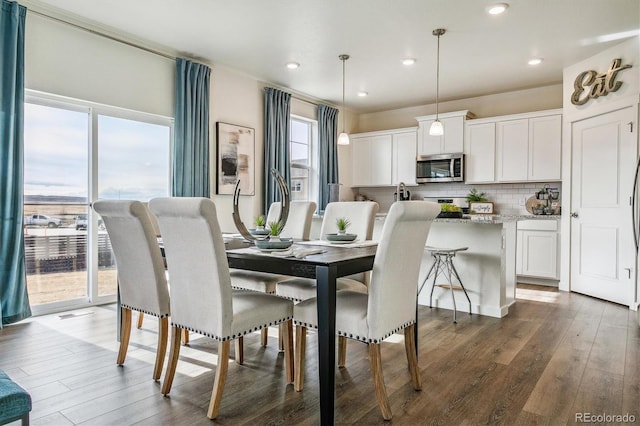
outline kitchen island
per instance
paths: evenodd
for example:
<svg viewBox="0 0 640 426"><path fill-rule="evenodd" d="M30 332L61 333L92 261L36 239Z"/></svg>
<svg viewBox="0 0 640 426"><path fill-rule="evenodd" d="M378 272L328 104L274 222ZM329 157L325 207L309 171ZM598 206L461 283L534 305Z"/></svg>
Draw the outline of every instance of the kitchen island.
<svg viewBox="0 0 640 426"><path fill-rule="evenodd" d="M471 301L472 313L500 318L506 316L511 305L515 303L516 273L516 229L517 217L509 216L494 216L487 220L455 219L436 219L432 225L427 242L427 246L447 248L469 247L466 251L459 252L454 259L454 264L464 284ZM436 286L433 297L433 307L453 309L450 289ZM433 263L433 259L429 252L424 251L420 284L422 283ZM462 291L455 291L457 311L468 312L469 305ZM433 280L429 279L420 293L418 303L429 306L429 295ZM435 284L446 284L446 278L441 274Z"/></svg>

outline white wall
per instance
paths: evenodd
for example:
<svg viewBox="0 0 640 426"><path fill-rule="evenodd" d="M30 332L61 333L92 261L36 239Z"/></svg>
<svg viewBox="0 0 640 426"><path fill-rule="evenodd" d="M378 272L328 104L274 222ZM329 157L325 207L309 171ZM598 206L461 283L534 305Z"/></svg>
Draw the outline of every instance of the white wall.
<svg viewBox="0 0 640 426"><path fill-rule="evenodd" d="M562 166L563 174L562 178L564 190L564 207L561 227L563 231L561 235L561 277L559 288L566 291L570 290L571 226L570 211L571 189L571 143L572 139L571 130L573 122L629 106L637 109L640 101L640 37L635 37L626 41L608 48L594 56L565 68L563 72L563 162ZM606 72L614 58L623 58L622 64L631 64L632 68L622 71L618 75L617 80L623 83L618 91L596 99L592 99L583 105L578 106L571 104L571 95L574 89L574 81L577 75L584 71L594 70L600 73ZM640 281L638 281L637 295L640 294ZM637 304L640 299L636 298Z"/></svg>
<svg viewBox="0 0 640 426"><path fill-rule="evenodd" d="M443 113L464 110L469 110L476 118L480 118L553 109L562 107L562 84L558 84L542 87L470 98L439 103L439 112ZM435 114L435 104L424 105L359 115L357 129L358 133L416 126L417 122L414 117Z"/></svg>

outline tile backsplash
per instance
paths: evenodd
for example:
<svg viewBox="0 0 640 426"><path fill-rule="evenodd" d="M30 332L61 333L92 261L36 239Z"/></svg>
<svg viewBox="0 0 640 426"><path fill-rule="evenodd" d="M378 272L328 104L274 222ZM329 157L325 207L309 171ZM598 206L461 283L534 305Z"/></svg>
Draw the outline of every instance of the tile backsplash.
<svg viewBox="0 0 640 426"><path fill-rule="evenodd" d="M528 214L525 205L526 201L547 184L552 189L559 189L561 198L557 201L562 203L562 182L546 182L542 183L530 182L527 183L511 183L497 184L469 185L462 183L437 183L421 184L417 186L408 186L407 188L411 193L411 199L419 200L425 197L457 197L464 198L472 188L476 188L479 193L486 193L487 200L494 203L494 210L495 214L513 215ZM393 202L396 187L364 187L360 188L353 188L354 197L358 194L362 194L368 198L378 202L380 206L380 212L387 212Z"/></svg>

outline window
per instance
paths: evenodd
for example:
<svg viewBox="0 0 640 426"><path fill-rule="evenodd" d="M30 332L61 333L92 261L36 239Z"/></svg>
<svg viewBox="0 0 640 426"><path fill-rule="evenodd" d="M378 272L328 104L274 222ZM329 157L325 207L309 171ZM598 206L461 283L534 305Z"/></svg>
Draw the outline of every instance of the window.
<svg viewBox="0 0 640 426"><path fill-rule="evenodd" d="M290 141L290 148L291 196L292 201L313 201L317 203L318 187L317 122L315 121L296 116L291 116Z"/></svg>
<svg viewBox="0 0 640 426"><path fill-rule="evenodd" d="M148 200L155 197L169 195L172 119L43 94L28 93L25 104L24 137L24 224L27 285L30 301L36 314L44 313L85 304L114 301L117 287L115 263L109 238L101 219L90 209L90 203L98 198Z"/></svg>

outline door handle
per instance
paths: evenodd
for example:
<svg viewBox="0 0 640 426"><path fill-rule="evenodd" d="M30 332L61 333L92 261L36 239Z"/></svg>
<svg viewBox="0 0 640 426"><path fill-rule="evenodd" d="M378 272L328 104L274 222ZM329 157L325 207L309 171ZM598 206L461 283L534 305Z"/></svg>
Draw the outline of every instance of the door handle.
<svg viewBox="0 0 640 426"><path fill-rule="evenodd" d="M628 278L631 279L631 274L632 268L624 268L624 271L625 269L628 273Z"/></svg>
<svg viewBox="0 0 640 426"><path fill-rule="evenodd" d="M578 218L578 214L577 212L573 212L569 215L573 218Z"/></svg>

